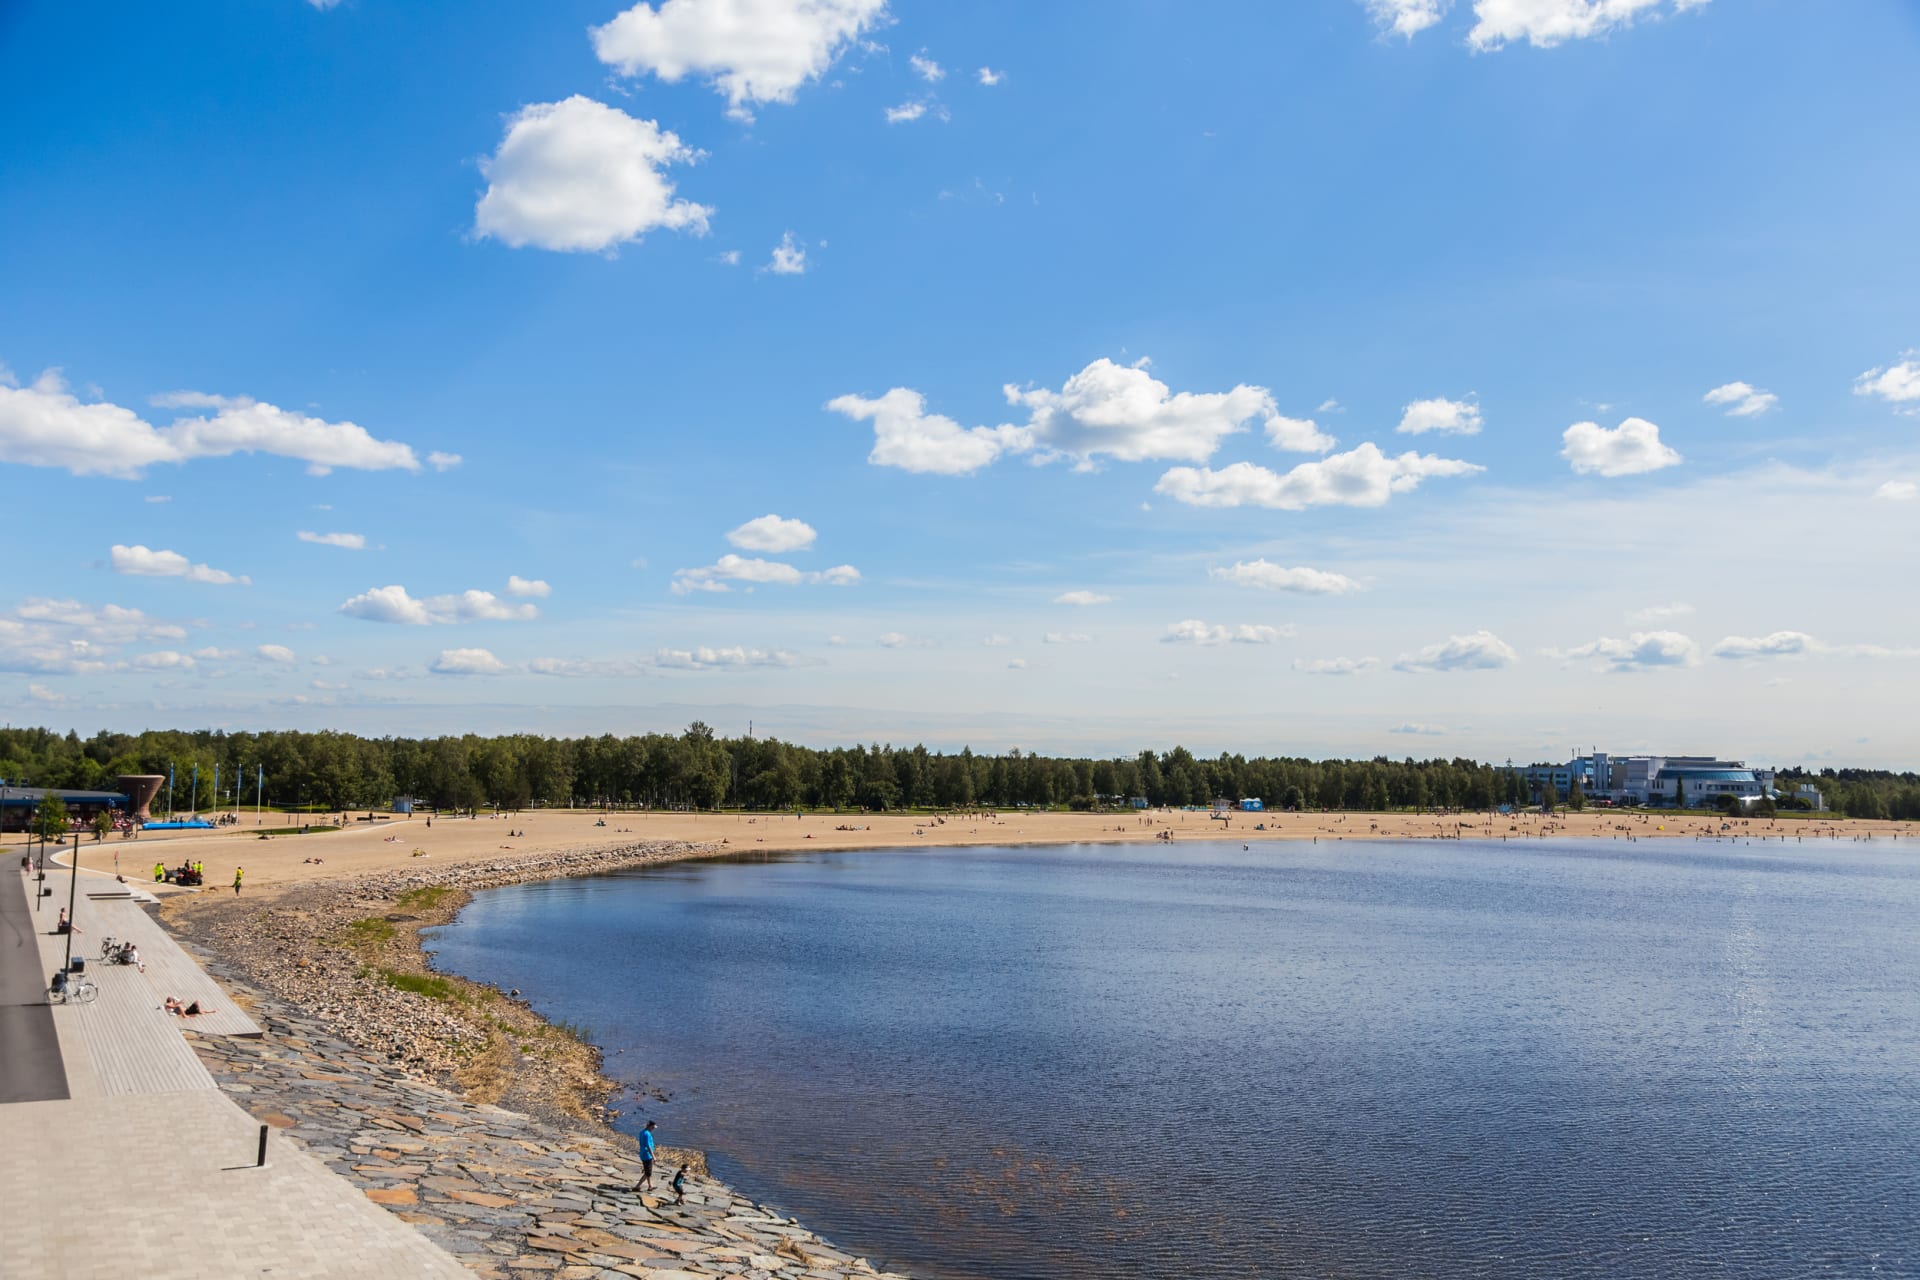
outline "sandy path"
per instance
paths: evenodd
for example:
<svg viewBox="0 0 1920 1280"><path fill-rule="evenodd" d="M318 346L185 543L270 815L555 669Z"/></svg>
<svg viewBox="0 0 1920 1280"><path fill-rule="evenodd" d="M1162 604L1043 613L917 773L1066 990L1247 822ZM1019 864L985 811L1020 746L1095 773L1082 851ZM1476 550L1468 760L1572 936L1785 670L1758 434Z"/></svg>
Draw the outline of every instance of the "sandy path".
<svg viewBox="0 0 1920 1280"><path fill-rule="evenodd" d="M150 886L155 860L171 866L189 858L205 862L209 887L230 887L235 866L244 866L246 887L263 889L372 871L469 861L499 854L591 848L637 841L725 842L729 848L750 851L1098 842L1145 843L1170 829L1176 841L1203 839L1240 840L1374 838L1432 839L1445 837L1529 839L1562 836L1598 838L1684 838L1729 835L1744 839L1899 839L1920 844L1920 824L1805 817L1724 821L1719 815L1628 814L1604 811L1554 815L1304 813L1235 815L1225 823L1204 812L1171 811L1113 814L1034 813L1015 810L960 816L845 815L636 813L542 810L519 815L388 819L302 836L258 837L252 815L242 815L242 825L213 832L170 832L82 845L82 868L126 875L128 880ZM286 825L286 817L266 815L263 826Z"/></svg>

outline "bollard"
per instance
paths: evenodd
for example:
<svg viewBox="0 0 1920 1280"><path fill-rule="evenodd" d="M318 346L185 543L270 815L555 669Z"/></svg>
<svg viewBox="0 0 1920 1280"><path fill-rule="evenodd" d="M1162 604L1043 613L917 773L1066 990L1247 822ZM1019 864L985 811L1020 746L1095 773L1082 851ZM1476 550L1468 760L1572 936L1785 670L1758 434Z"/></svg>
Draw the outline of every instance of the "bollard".
<svg viewBox="0 0 1920 1280"><path fill-rule="evenodd" d="M264 1167L266 1160L266 1151L269 1126L262 1123L259 1128L259 1137L256 1167Z"/></svg>

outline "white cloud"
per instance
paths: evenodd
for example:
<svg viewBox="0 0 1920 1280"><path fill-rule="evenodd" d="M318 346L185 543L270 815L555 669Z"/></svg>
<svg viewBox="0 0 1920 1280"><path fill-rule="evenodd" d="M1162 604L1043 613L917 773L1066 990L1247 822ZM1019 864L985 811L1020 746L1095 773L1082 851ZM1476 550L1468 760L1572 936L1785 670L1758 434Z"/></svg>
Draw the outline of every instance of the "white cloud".
<svg viewBox="0 0 1920 1280"><path fill-rule="evenodd" d="M1711 649L1713 657L1735 660L1745 660L1754 658L1799 655L1825 647L1805 632L1783 630L1761 637L1727 636Z"/></svg>
<svg viewBox="0 0 1920 1280"><path fill-rule="evenodd" d="M916 54L910 56L909 61L912 68L922 79L930 83L936 83L945 77L946 71L934 60Z"/></svg>
<svg viewBox="0 0 1920 1280"><path fill-rule="evenodd" d="M1029 447L1028 433L1018 427L963 428L951 418L926 412L922 394L905 388L894 388L874 400L846 394L829 401L826 408L856 421L872 420L876 439L868 462L924 474L967 475L990 464L1004 453L1021 451Z"/></svg>
<svg viewBox="0 0 1920 1280"><path fill-rule="evenodd" d="M1396 429L1399 433L1414 434L1437 432L1445 434L1474 435L1482 431L1483 421L1479 405L1471 400L1453 401L1441 397L1411 402L1405 406L1402 419Z"/></svg>
<svg viewBox="0 0 1920 1280"><path fill-rule="evenodd" d="M1024 670L1028 669L1029 664L1027 660L1023 658L1015 658L1008 661L1007 665L1007 669L1014 670Z"/></svg>
<svg viewBox="0 0 1920 1280"><path fill-rule="evenodd" d="M1636 417L1628 417L1615 429L1606 429L1591 421L1573 424L1563 434L1564 446L1561 452L1577 473L1614 477L1647 473L1679 464L1683 459L1678 452L1660 441L1658 427L1649 421Z"/></svg>
<svg viewBox="0 0 1920 1280"><path fill-rule="evenodd" d="M507 666L485 648L457 648L444 650L428 669L435 673L449 675L481 675L498 674L507 670Z"/></svg>
<svg viewBox="0 0 1920 1280"><path fill-rule="evenodd" d="M1483 51L1499 49L1510 42L1523 39L1539 48L1551 48L1566 41L1603 35L1617 27L1629 25L1637 16L1660 9L1666 0L1475 0L1474 11L1477 21L1467 36L1470 47ZM1673 12L1681 12L1704 5L1705 0L1674 0Z"/></svg>
<svg viewBox="0 0 1920 1280"><path fill-rule="evenodd" d="M1920 402L1920 351L1907 351L1899 362L1868 370L1855 379L1854 394L1866 396L1877 396L1895 405Z"/></svg>
<svg viewBox="0 0 1920 1280"><path fill-rule="evenodd" d="M1238 562L1229 567L1214 567L1209 569L1209 577L1247 587L1310 594L1343 594L1362 589L1357 581L1344 575L1305 567L1284 567L1262 559Z"/></svg>
<svg viewBox="0 0 1920 1280"><path fill-rule="evenodd" d="M935 647L937 643L933 638L911 635L896 631L890 631L877 637L876 643L885 648L904 648L908 647L925 648Z"/></svg>
<svg viewBox="0 0 1920 1280"><path fill-rule="evenodd" d="M269 643L257 646L255 652L261 659L278 664L290 664L296 661L297 657L293 650L283 645Z"/></svg>
<svg viewBox="0 0 1920 1280"><path fill-rule="evenodd" d="M1077 644L1092 643L1093 636L1085 633L1048 631L1043 637L1043 642L1049 644Z"/></svg>
<svg viewBox="0 0 1920 1280"><path fill-rule="evenodd" d="M195 668L196 662L190 655L170 650L164 650L139 655L133 659L132 665L135 669L145 671L182 670Z"/></svg>
<svg viewBox="0 0 1920 1280"><path fill-rule="evenodd" d="M303 530L297 532L296 537L302 542L345 549L362 550L366 548L366 537L360 533L338 532L321 533Z"/></svg>
<svg viewBox="0 0 1920 1280"><path fill-rule="evenodd" d="M1443 736L1448 732L1445 727L1421 722L1408 722L1389 728L1388 733L1400 735L1433 736Z"/></svg>
<svg viewBox="0 0 1920 1280"><path fill-rule="evenodd" d="M1053 603L1077 606L1090 606L1112 602L1114 597L1087 590L1076 590L1063 593L1053 598Z"/></svg>
<svg viewBox="0 0 1920 1280"><path fill-rule="evenodd" d="M775 553L785 553L810 549L818 536L816 530L804 521L769 514L748 521L726 534L727 541L740 549Z"/></svg>
<svg viewBox="0 0 1920 1280"><path fill-rule="evenodd" d="M545 580L525 579L510 574L506 590L508 595L524 598L548 598L552 592L550 586Z"/></svg>
<svg viewBox="0 0 1920 1280"><path fill-rule="evenodd" d="M424 598L413 598L401 584L371 589L344 602L338 612L366 620L406 625L443 625L467 622L530 620L538 616L537 607L531 604L514 604L501 600L491 592L476 590Z"/></svg>
<svg viewBox="0 0 1920 1280"><path fill-rule="evenodd" d="M410 445L379 440L353 422L329 422L245 398L199 397L197 402L219 410L211 416L184 417L158 428L124 407L104 402L83 403L70 393L57 370L49 370L24 389L0 379L0 462L67 469L74 474L135 478L149 465L259 452L307 462L309 474L322 475L337 467L362 470L421 469ZM179 395L159 398L175 403Z"/></svg>
<svg viewBox="0 0 1920 1280"><path fill-rule="evenodd" d="M1382 29L1410 39L1415 33L1439 23L1451 0L1365 0L1369 14Z"/></svg>
<svg viewBox="0 0 1920 1280"><path fill-rule="evenodd" d="M1562 656L1575 659L1595 658L1605 661L1615 670L1622 671L1664 666L1690 666L1698 661L1699 647L1691 638L1678 632L1662 630L1636 633L1625 639L1603 637L1565 652Z"/></svg>
<svg viewBox="0 0 1920 1280"><path fill-rule="evenodd" d="M1283 475L1249 462L1234 463L1222 469L1179 467L1168 470L1156 485L1156 491L1189 505L1209 507L1259 506L1272 509L1297 510L1320 505L1383 506L1393 494L1413 491L1425 478L1470 475L1485 469L1475 464L1410 451L1391 457L1370 442L1319 461L1299 464Z"/></svg>
<svg viewBox="0 0 1920 1280"><path fill-rule="evenodd" d="M110 548L111 569L116 573L135 576L178 577L194 582L213 585L252 584L249 577L215 569L205 564L194 564L184 555L168 550L154 550L138 544L130 546L116 544Z"/></svg>
<svg viewBox="0 0 1920 1280"><path fill-rule="evenodd" d="M946 111L928 100L911 100L895 106L885 108L883 112L885 121L889 124L910 123L926 117L930 112L937 118L944 120L949 117Z"/></svg>
<svg viewBox="0 0 1920 1280"><path fill-rule="evenodd" d="M1447 640L1401 656L1394 664L1396 670L1419 673L1502 668L1517 662L1517 656L1512 648L1489 631L1482 630L1465 635L1453 635Z"/></svg>
<svg viewBox="0 0 1920 1280"><path fill-rule="evenodd" d="M987 647L1002 647L1011 645L1013 642L1012 638L1001 634L990 634L983 639L982 644Z"/></svg>
<svg viewBox="0 0 1920 1280"><path fill-rule="evenodd" d="M717 669L759 667L791 667L799 665L799 657L785 650L765 650L735 646L719 648L701 646L689 649L659 649L653 662L658 667L674 669Z"/></svg>
<svg viewBox="0 0 1920 1280"><path fill-rule="evenodd" d="M766 102L791 103L799 87L819 77L852 39L886 21L886 0L666 0L656 8L641 2L590 32L598 59L630 76L648 72L671 83L690 75L707 77L715 90L726 96L731 116L751 121L751 106Z"/></svg>
<svg viewBox="0 0 1920 1280"><path fill-rule="evenodd" d="M1292 633L1292 629L1260 624L1210 625L1201 620L1188 619L1170 625L1161 639L1163 643L1188 643L1205 646L1231 643L1250 644L1269 644Z"/></svg>
<svg viewBox="0 0 1920 1280"><path fill-rule="evenodd" d="M1684 602L1674 602L1667 604L1651 606L1636 611L1630 615L1630 621L1646 623L1690 615L1694 612L1694 606Z"/></svg>
<svg viewBox="0 0 1920 1280"><path fill-rule="evenodd" d="M1060 390L1003 388L1009 403L1030 410L1028 430L1035 445L1088 461L1104 455L1123 461L1164 460L1203 461L1212 456L1226 436L1240 432L1248 421L1260 420L1275 447L1304 452L1324 451L1335 443L1310 422L1281 417L1267 389L1243 384L1221 393L1171 393L1168 385L1149 375L1143 363L1128 366L1100 357L1069 378Z"/></svg>
<svg viewBox="0 0 1920 1280"><path fill-rule="evenodd" d="M983 66L977 70L976 77L980 85L989 87L996 86L1002 83L1005 77L1003 72L996 72L987 67Z"/></svg>
<svg viewBox="0 0 1920 1280"><path fill-rule="evenodd" d="M778 275L795 275L804 274L806 270L806 250L798 243L792 231L784 232L780 242L772 250L769 263L760 270Z"/></svg>
<svg viewBox="0 0 1920 1280"><path fill-rule="evenodd" d="M1909 501L1920 495L1920 485L1912 481L1898 480L1890 480L1881 484L1874 492L1874 498L1891 501Z"/></svg>
<svg viewBox="0 0 1920 1280"><path fill-rule="evenodd" d="M677 570L669 588L676 594L686 594L692 591L725 592L729 581L778 585L819 584L838 586L851 585L861 580L858 570L850 565L841 565L817 572L806 572L783 562L726 553L710 566Z"/></svg>
<svg viewBox="0 0 1920 1280"><path fill-rule="evenodd" d="M1292 665L1295 670L1308 674L1338 676L1350 676L1374 669L1379 665L1378 659L1370 657L1357 658L1337 657L1327 659L1295 660Z"/></svg>
<svg viewBox="0 0 1920 1280"><path fill-rule="evenodd" d="M438 451L432 451L427 456L427 462L435 471L444 472L461 465L463 458L460 454Z"/></svg>
<svg viewBox="0 0 1920 1280"><path fill-rule="evenodd" d="M1705 404L1727 406L1727 416L1746 417L1762 414L1777 404L1779 398L1772 393L1759 390L1742 381L1736 381L1713 388L1702 397Z"/></svg>
<svg viewBox="0 0 1920 1280"><path fill-rule="evenodd" d="M658 228L706 233L711 208L674 197L674 186L661 172L666 164L694 162L699 156L657 125L577 94L560 102L529 104L512 116L496 153L480 163L489 184L475 210L475 233L517 248L531 246L560 251L606 251ZM440 455L446 466L458 463L457 455Z"/></svg>
<svg viewBox="0 0 1920 1280"><path fill-rule="evenodd" d="M63 704L71 699L38 683L29 683L27 696L30 701L53 705Z"/></svg>
<svg viewBox="0 0 1920 1280"><path fill-rule="evenodd" d="M197 659L204 661L230 660L241 656L240 651L223 649L213 646L208 646L194 651L192 655Z"/></svg>

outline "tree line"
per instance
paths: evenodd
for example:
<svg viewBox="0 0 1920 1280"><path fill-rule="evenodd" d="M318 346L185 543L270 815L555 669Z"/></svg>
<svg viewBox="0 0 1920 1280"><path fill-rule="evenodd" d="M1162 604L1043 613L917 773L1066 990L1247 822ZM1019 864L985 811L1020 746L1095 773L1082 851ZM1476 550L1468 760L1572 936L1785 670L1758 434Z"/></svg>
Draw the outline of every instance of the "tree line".
<svg viewBox="0 0 1920 1280"><path fill-rule="evenodd" d="M440 808L633 805L694 809L1072 807L1123 806L1137 796L1156 806L1206 805L1216 799L1256 798L1272 809L1382 810L1442 808L1475 809L1529 802L1521 776L1502 766L1461 758L1347 760L1227 754L1201 759L1182 747L1111 758L1050 757L1016 750L993 754L874 744L818 749L761 737L722 738L698 721L681 733L563 738L529 735L369 738L342 732L103 731L87 739L38 728L0 729L0 777L14 785L111 790L115 776L174 772L174 807L201 811L254 802L256 777L264 804L334 811L384 807L404 795ZM1780 782L1813 781L1836 811L1853 816L1920 819L1920 774L1831 768L1816 774L1782 770Z"/></svg>

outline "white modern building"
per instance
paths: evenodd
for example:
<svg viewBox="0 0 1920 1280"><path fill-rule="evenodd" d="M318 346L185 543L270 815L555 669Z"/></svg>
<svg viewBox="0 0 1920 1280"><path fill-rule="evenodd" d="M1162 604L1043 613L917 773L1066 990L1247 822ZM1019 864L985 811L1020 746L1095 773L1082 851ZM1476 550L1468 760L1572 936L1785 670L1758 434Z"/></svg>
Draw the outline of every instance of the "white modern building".
<svg viewBox="0 0 1920 1280"><path fill-rule="evenodd" d="M1598 751L1574 758L1566 764L1539 764L1527 767L1524 776L1534 798L1543 796L1549 784L1560 798L1568 796L1576 779L1588 800L1628 806L1667 806L1704 807L1712 805L1722 796L1733 796L1744 805L1775 795L1773 770L1749 766L1741 761L1705 756L1657 755L1616 756Z"/></svg>

